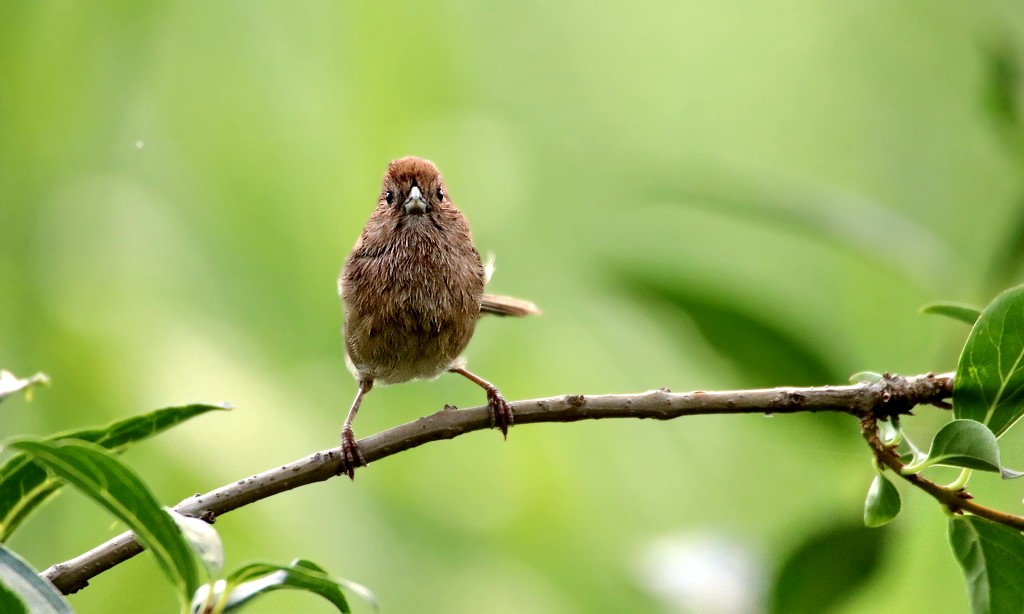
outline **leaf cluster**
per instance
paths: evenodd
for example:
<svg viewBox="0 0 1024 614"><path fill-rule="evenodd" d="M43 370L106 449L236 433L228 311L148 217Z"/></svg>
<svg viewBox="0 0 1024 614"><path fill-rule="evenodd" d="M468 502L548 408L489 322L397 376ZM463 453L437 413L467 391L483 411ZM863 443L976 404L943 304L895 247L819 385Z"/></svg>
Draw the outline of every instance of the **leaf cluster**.
<svg viewBox="0 0 1024 614"><path fill-rule="evenodd" d="M89 497L132 530L137 540L155 557L162 573L174 585L183 612L218 613L237 610L259 595L286 588L303 590L323 597L342 612L350 612L345 590L377 603L368 589L352 582L333 578L315 563L299 559L288 565L249 563L224 576L224 547L215 529L205 521L181 515L161 506L144 481L115 455L128 446L202 414L227 407L199 404L162 409L97 428L77 430L42 438L19 437L5 442L4 448L15 452L0 467L0 542L5 541L41 504L67 484ZM0 543L0 612L64 613L73 611L60 592L6 546ZM7 395L34 384L11 377Z"/></svg>
<svg viewBox="0 0 1024 614"><path fill-rule="evenodd" d="M943 488L966 500L966 487L972 471L998 473L1004 479L1014 479L1024 474L1002 465L998 439L1018 422L1024 413L1024 284L1003 292L983 309L959 303L933 303L922 308L922 312L938 314L972 325L972 329L960 355L952 396L952 419L935 433L927 453L920 452L903 431L897 417L884 436L886 444L899 450L903 464L900 474L912 478L933 467L944 466L961 468L960 477ZM968 514L950 505L949 540L954 554L964 573L972 609L976 614L1021 612L1024 607L1024 583L1018 575L1024 561L1024 538L1019 530ZM895 519L902 507L899 491L884 473L884 466L879 463L865 502L864 523L870 527L879 527Z"/></svg>

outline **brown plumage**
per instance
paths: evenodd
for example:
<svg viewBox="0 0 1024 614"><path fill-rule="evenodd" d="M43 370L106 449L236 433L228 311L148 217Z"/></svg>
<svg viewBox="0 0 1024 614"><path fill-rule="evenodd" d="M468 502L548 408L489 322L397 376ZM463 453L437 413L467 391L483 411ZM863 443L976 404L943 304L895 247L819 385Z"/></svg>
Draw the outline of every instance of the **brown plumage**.
<svg viewBox="0 0 1024 614"><path fill-rule="evenodd" d="M359 390L341 431L345 471L354 478L354 468L365 464L351 426L362 399L375 383L388 384L435 377L446 371L460 373L485 389L494 425L505 434L512 423L511 410L495 386L463 369L460 356L471 338L481 313L519 316L540 313L531 302L483 293L488 274L474 245L468 223L450 199L440 173L433 163L414 156L392 161L385 173L377 206L345 263L338 283L345 314L343 332L348 366L359 382Z"/></svg>

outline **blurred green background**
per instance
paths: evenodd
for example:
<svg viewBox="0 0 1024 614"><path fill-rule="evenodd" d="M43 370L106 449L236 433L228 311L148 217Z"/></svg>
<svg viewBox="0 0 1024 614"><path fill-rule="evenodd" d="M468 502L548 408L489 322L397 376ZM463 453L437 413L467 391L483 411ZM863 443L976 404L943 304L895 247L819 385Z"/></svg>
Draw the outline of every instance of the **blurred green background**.
<svg viewBox="0 0 1024 614"><path fill-rule="evenodd" d="M310 2L5 2L0 11L0 366L22 375L45 370L54 382L29 405L13 400L3 405L3 434L49 432L102 423L172 404L230 401L236 411L202 417L124 455L167 504L334 445L356 386L343 364L335 277L372 208L388 160L411 153L435 160L472 225L479 250L498 256L492 291L532 298L546 311L541 319L483 321L468 351L469 365L514 399L565 394L841 383L858 370L913 373L953 370L968 327L916 311L937 298L983 303L1019 278L1024 218L1018 73L1024 14L1014 2L791 2L428 3ZM416 449L363 469L354 484L342 479L299 489L232 513L218 521L231 567L255 559L285 563L299 555L376 590L386 612L757 612L788 554L814 535L856 525L872 474L868 451L848 417L800 415L536 425L513 429L507 443L490 431ZM944 515L924 494L904 492L904 514L883 533L876 573L837 611L965 611L964 581L946 545ZM122 530L76 492L65 492L27 523L10 543L40 569L78 554ZM355 427L362 437L452 404L466 408L484 401L477 387L451 376L372 391ZM71 601L80 612L174 611L174 593L144 555L98 577ZM313 596L280 592L256 603L253 612L331 611ZM973 488L989 503L1019 512L1022 485L980 477ZM834 558L803 572L821 585L839 585L827 568L852 558L838 549ZM924 442L945 416L926 408L909 426ZM1024 439L1009 434L1003 458L1024 466Z"/></svg>

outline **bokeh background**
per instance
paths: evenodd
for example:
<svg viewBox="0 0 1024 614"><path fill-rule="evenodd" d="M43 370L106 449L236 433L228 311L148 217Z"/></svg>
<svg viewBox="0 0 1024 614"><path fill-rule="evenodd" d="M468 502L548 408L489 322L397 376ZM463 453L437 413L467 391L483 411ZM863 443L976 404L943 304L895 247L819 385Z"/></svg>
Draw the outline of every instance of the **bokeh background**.
<svg viewBox="0 0 1024 614"><path fill-rule="evenodd" d="M104 423L172 404L230 401L236 410L203 417L134 448L124 456L167 504L337 444L339 427L356 388L343 363L335 278L375 201L388 160L413 153L436 161L472 226L480 251L498 256L492 291L532 298L546 311L541 319L483 321L468 351L469 365L515 399L567 394L843 383L853 371L952 371L968 327L916 311L938 298L983 304L1020 277L1024 215L1020 92L1024 14L1014 2L440 2L239 2L5 2L0 13L0 366L24 375L45 370L54 382L30 403L4 403L2 434L38 433ZM386 612L762 612L779 578L825 591L853 587L838 612L966 610L964 584L945 539L945 516L924 494L904 491L904 513L882 532L856 530L873 469L853 419L800 415L534 425L515 428L505 444L496 433L479 433L401 454L361 471L355 483L336 478L234 512L217 522L233 565L306 557L377 592ZM65 492L29 521L10 543L40 569L69 558L122 530L75 492ZM451 376L372 391L356 425L364 436L450 405L481 404L479 389ZM174 611L174 595L150 558L142 556L98 577L71 601L80 612ZM254 605L253 612L331 611L313 596L279 592ZM1019 511L1022 485L979 477L974 490L994 505ZM945 416L927 408L908 424L924 443ZM1005 437L1004 457L1024 465L1023 439Z"/></svg>

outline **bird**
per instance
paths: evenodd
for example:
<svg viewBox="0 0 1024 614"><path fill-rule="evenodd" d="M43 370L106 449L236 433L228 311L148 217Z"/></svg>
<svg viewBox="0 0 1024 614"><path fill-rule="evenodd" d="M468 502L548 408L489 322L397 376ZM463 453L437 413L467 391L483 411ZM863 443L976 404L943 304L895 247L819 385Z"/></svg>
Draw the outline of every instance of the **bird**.
<svg viewBox="0 0 1024 614"><path fill-rule="evenodd" d="M359 385L341 431L341 472L354 479L355 468L367 465L351 427L364 397L375 384L388 385L419 379L434 379L447 371L462 375L485 390L492 426L506 436L514 421L511 408L496 386L466 369L463 354L482 314L522 317L541 313L531 301L483 292L493 267L483 263L473 241L468 221L452 201L438 167L430 161L412 155L391 161L384 175L377 204L343 266L337 283L344 316L342 331L346 363Z"/></svg>

